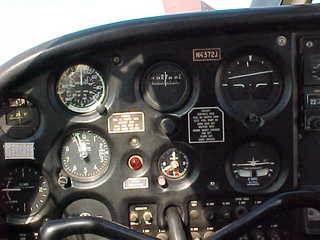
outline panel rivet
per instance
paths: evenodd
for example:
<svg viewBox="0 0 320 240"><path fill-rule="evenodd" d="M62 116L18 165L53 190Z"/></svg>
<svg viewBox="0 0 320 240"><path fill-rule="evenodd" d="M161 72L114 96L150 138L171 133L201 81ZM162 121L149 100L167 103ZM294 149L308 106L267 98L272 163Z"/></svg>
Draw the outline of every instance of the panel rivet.
<svg viewBox="0 0 320 240"><path fill-rule="evenodd" d="M285 46L287 43L287 38L284 36L279 36L277 39L277 44L280 46Z"/></svg>
<svg viewBox="0 0 320 240"><path fill-rule="evenodd" d="M306 43L306 47L311 48L315 45L314 44L312 41L307 41Z"/></svg>
<svg viewBox="0 0 320 240"><path fill-rule="evenodd" d="M115 65L120 64L121 60L122 59L118 56L114 56L112 59L112 60Z"/></svg>

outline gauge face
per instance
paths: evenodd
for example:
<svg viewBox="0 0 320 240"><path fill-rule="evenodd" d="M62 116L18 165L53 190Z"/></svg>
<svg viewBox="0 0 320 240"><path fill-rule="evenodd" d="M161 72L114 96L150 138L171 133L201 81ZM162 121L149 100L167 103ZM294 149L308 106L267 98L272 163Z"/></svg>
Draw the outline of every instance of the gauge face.
<svg viewBox="0 0 320 240"><path fill-rule="evenodd" d="M16 216L28 216L36 214L41 210L46 203L49 195L49 187L47 181L36 168L29 166L31 167L18 166L20 167L15 167L9 170L5 177L3 177L0 184L1 188L1 195L2 203L4 203L9 211L9 214Z"/></svg>
<svg viewBox="0 0 320 240"><path fill-rule="evenodd" d="M232 158L230 162L230 168L227 168L227 171L231 171L231 174L236 183L240 185L243 189L250 190L263 189L269 186L274 183L278 176L280 171L280 158L276 150L271 146L264 143L258 142L249 142L239 147L234 153Z"/></svg>
<svg viewBox="0 0 320 240"><path fill-rule="evenodd" d="M150 106L159 111L165 112L169 112L178 109L184 105L189 98L191 86L190 85L190 81L185 71L179 66L174 63L166 62L161 62L150 67L145 74L142 81L142 94L144 99Z"/></svg>
<svg viewBox="0 0 320 240"><path fill-rule="evenodd" d="M112 221L112 218L111 213L108 207L107 207L101 202L94 199L81 199L71 203L71 204L66 207L63 214L63 218L82 217L94 217L103 219L108 221ZM78 239L87 240L106 240L106 238L91 234L85 234L83 235L73 235L63 239L66 240L80 240Z"/></svg>
<svg viewBox="0 0 320 240"><path fill-rule="evenodd" d="M0 114L1 112L0 122L1 128L8 136L12 138L19 139L27 138L31 136L35 133L38 128L40 120L39 117L39 113L37 107L27 99L23 97L11 97L3 100L1 105Z"/></svg>
<svg viewBox="0 0 320 240"><path fill-rule="evenodd" d="M159 159L159 166L161 173L165 176L169 178L177 179L183 177L187 172L189 168L189 160L187 155L183 152L176 148L170 148L161 155Z"/></svg>
<svg viewBox="0 0 320 240"><path fill-rule="evenodd" d="M240 118L246 118L253 114L259 116L261 116L271 111L278 104L282 94L283 84L279 71L273 63L267 59L256 55L249 54L238 58L226 64L218 75L216 86L218 99L221 103L223 105Z"/></svg>
<svg viewBox="0 0 320 240"><path fill-rule="evenodd" d="M70 110L74 112L81 113L87 113L93 111L101 104L105 97L106 89L104 81L98 71L91 67L83 64L79 64L70 67L63 72L57 83L56 87L57 95L61 102Z"/></svg>
<svg viewBox="0 0 320 240"><path fill-rule="evenodd" d="M71 176L72 178L81 182L88 182L93 181L97 179L107 172L110 162L110 151L109 146L106 139L90 130L76 130L69 135L65 140L62 148L61 159L62 165L67 174Z"/></svg>

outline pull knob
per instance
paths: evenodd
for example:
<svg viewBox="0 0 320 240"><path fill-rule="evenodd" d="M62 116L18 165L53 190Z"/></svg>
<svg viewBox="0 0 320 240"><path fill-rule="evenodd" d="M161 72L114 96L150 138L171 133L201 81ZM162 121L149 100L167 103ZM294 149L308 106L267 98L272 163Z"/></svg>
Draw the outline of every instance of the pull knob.
<svg viewBox="0 0 320 240"><path fill-rule="evenodd" d="M137 212L133 211L131 212L130 213L129 218L130 222L138 222L139 219L138 214Z"/></svg>
<svg viewBox="0 0 320 240"><path fill-rule="evenodd" d="M143 217L144 221L148 224L150 224L152 221L152 217L153 219L152 213L150 211L146 211L145 213L144 211Z"/></svg>

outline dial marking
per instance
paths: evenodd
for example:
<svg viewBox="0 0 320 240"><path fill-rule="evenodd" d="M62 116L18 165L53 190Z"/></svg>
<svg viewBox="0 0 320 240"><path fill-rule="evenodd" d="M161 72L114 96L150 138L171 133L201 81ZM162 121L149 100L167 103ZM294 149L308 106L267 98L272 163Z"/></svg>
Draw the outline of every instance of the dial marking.
<svg viewBox="0 0 320 240"><path fill-rule="evenodd" d="M257 85L256 83L256 88L260 87L261 86L268 86L268 83L258 83Z"/></svg>
<svg viewBox="0 0 320 240"><path fill-rule="evenodd" d="M228 79L232 80L230 79L235 79L247 77L260 75L272 73L275 71L271 70L267 70L269 71L265 71L253 73L240 75L234 76L228 78Z"/></svg>
<svg viewBox="0 0 320 240"><path fill-rule="evenodd" d="M238 83L240 84L233 84L234 87L238 87L245 88L245 86L246 85L242 84Z"/></svg>
<svg viewBox="0 0 320 240"><path fill-rule="evenodd" d="M20 188L4 188L6 189L1 189L2 192L19 192L23 190Z"/></svg>

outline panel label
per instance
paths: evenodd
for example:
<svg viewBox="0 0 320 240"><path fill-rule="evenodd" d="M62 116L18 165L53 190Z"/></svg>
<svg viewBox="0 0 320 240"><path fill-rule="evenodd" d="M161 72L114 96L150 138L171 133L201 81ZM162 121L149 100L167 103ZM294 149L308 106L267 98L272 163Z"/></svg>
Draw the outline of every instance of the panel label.
<svg viewBox="0 0 320 240"><path fill-rule="evenodd" d="M188 115L188 127L189 143L216 143L225 141L224 118L224 112L218 107L198 107L196 108L192 108Z"/></svg>
<svg viewBox="0 0 320 240"><path fill-rule="evenodd" d="M6 160L15 159L30 159L34 160L35 159L34 152L34 143L12 143L8 142L4 144L4 152L5 158Z"/></svg>
<svg viewBox="0 0 320 240"><path fill-rule="evenodd" d="M135 178L127 178L123 183L123 189L129 190L140 189L145 189L149 188L149 184L148 177L139 177Z"/></svg>
<svg viewBox="0 0 320 240"><path fill-rule="evenodd" d="M205 48L201 49L193 49L193 61L196 62L202 62L213 61L217 61L221 60L221 49L219 48Z"/></svg>
<svg viewBox="0 0 320 240"><path fill-rule="evenodd" d="M140 132L145 132L144 113L142 112L126 112L124 113L115 113L111 115L108 119L108 132L111 133L119 133Z"/></svg>
<svg viewBox="0 0 320 240"><path fill-rule="evenodd" d="M320 94L307 94L307 105L311 107L319 107L320 105Z"/></svg>

